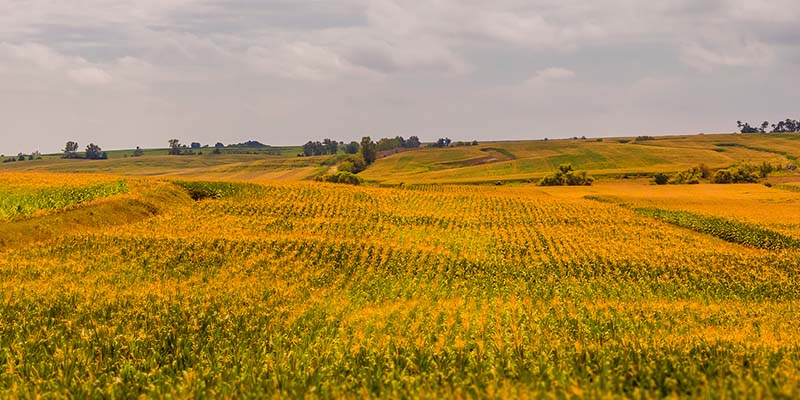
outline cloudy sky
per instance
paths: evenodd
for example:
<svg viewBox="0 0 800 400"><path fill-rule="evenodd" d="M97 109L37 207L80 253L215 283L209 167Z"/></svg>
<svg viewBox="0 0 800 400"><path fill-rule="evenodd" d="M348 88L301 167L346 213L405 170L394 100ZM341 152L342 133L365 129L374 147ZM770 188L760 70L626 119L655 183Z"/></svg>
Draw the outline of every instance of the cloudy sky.
<svg viewBox="0 0 800 400"><path fill-rule="evenodd" d="M170 138L207 143L256 140L275 145L296 144L325 137L350 140L363 136L416 135L427 141L444 135L456 139L533 139L551 137L716 132L733 130L737 119L756 121L800 116L800 9L795 0L327 0L0 0L0 152L58 151L66 140L99 143L104 149L164 146Z"/></svg>

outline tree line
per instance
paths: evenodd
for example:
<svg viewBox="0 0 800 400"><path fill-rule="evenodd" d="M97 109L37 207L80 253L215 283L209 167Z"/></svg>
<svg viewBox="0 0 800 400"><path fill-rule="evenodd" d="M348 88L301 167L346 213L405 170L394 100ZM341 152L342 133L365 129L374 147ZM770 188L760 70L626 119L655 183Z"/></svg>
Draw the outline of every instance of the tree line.
<svg viewBox="0 0 800 400"><path fill-rule="evenodd" d="M752 126L747 122L737 121L737 125L741 133L791 133L800 132L800 120L787 119L771 125L769 121L762 122L759 126ZM768 130L771 126L772 130Z"/></svg>

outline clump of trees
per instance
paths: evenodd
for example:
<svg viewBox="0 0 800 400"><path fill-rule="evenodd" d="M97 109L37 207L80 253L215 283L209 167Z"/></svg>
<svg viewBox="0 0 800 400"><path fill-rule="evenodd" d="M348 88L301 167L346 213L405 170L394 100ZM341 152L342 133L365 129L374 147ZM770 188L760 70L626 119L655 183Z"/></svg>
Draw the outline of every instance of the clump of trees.
<svg viewBox="0 0 800 400"><path fill-rule="evenodd" d="M94 160L107 159L108 157L107 153L103 151L101 147L93 143L87 145L83 156L79 155L77 150L79 146L77 142L71 141L67 141L64 148L62 150L63 154L62 158L73 159L81 158Z"/></svg>
<svg viewBox="0 0 800 400"><path fill-rule="evenodd" d="M310 141L303 145L303 155L308 156L333 155L337 154L339 146L339 142L326 138L322 142L318 141L314 142Z"/></svg>
<svg viewBox="0 0 800 400"><path fill-rule="evenodd" d="M570 164L562 164L554 174L543 178L539 185L542 186L590 186L593 182L595 180L584 171L576 172Z"/></svg>
<svg viewBox="0 0 800 400"><path fill-rule="evenodd" d="M420 147L421 143L417 136L412 136L405 140L402 136L397 136L393 138L381 138L376 144L377 150L378 152L404 148L416 148Z"/></svg>
<svg viewBox="0 0 800 400"><path fill-rule="evenodd" d="M429 146L431 147L440 148L449 147L452 141L450 138L444 137L446 138L440 138L434 143Z"/></svg>
<svg viewBox="0 0 800 400"><path fill-rule="evenodd" d="M347 172L351 173L356 174L366 169L367 165L362 155L360 154L350 154L343 157L339 163L337 167L337 171Z"/></svg>
<svg viewBox="0 0 800 400"><path fill-rule="evenodd" d="M758 126L752 126L747 122L737 121L737 125L741 133L791 133L800 132L800 120L787 119L774 124L770 124L768 120L763 122ZM771 127L771 131L767 130Z"/></svg>
<svg viewBox="0 0 800 400"><path fill-rule="evenodd" d="M41 159L41 155L39 151L35 151L27 155L21 152L16 155L18 156L12 156L6 159L4 155L0 155L0 158L4 158L2 162L7 163L20 161L24 161L28 160L29 161Z"/></svg>
<svg viewBox="0 0 800 400"><path fill-rule="evenodd" d="M317 181L333 183L338 183L354 185L359 185L363 183L363 179L360 177L352 173L343 171L338 171L338 172L331 174L321 176L316 178Z"/></svg>
<svg viewBox="0 0 800 400"><path fill-rule="evenodd" d="M653 183L660 185L673 184L699 184L702 179L707 179L712 183L721 184L744 183L755 183L759 182L761 178L765 178L771 173L781 169L780 165L772 165L766 161L759 165L743 164L717 170L712 172L710 168L703 164L678 173L671 176L667 174L661 173L653 175Z"/></svg>
<svg viewBox="0 0 800 400"><path fill-rule="evenodd" d="M368 135L362 138L360 145L360 149L361 155L363 159L367 166L373 164L377 157L377 145Z"/></svg>
<svg viewBox="0 0 800 400"><path fill-rule="evenodd" d="M77 142L72 141L68 141L65 145L64 149L62 149L63 155L64 153L63 158L71 159L76 158L78 158L77 151L79 146Z"/></svg>

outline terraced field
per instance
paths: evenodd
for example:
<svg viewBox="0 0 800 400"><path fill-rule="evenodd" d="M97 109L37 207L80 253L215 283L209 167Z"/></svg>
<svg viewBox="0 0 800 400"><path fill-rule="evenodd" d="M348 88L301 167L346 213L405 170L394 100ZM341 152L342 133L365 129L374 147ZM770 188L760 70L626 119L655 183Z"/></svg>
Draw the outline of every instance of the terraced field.
<svg viewBox="0 0 800 400"><path fill-rule="evenodd" d="M714 217L797 238L798 192L760 185L653 186L641 181L602 181L591 187L406 185L402 188L357 187L309 182L254 184L116 177L126 182L129 192L0 226L0 371L0 397L164 397L427 397L798 397L800 391L800 251L793 245L770 249L728 241L702 230L639 211L642 207ZM22 222L33 233L41 225L53 230L48 235L19 236ZM63 178L51 173L40 178L56 187ZM475 146L463 151L482 158L488 153ZM515 158L493 164L519 161L526 154L509 150Z"/></svg>

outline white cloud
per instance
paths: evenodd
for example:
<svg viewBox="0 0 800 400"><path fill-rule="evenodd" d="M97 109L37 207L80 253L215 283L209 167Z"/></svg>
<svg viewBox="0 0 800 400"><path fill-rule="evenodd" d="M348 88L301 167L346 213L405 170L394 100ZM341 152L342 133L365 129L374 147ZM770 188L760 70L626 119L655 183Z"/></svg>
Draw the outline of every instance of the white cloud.
<svg viewBox="0 0 800 400"><path fill-rule="evenodd" d="M700 126L710 132L717 123L708 111L686 107L685 97L700 98L717 108L717 118L735 120L753 103L741 104L737 99L764 95L764 81L771 83L772 112L781 113L800 100L790 88L800 85L794 66L800 54L797 0L648 0L446 0L424 1L386 0L84 0L78 1L0 0L0 118L19 132L6 142L6 154L30 147L48 135L100 135L110 131L103 147L129 146L132 132L147 131L160 146L164 135L185 134L217 140L251 134L265 142L294 143L326 135L347 139L397 128L423 136L449 132L488 138L509 138L512 131L554 137L562 128L562 121L547 122L551 115L570 115L576 130L583 116L605 113L608 125L637 131L662 117L657 105L671 104L675 109L663 129ZM615 124L610 110L632 110L623 123ZM531 108L548 111L530 125ZM739 97L723 95L735 87ZM557 86L558 90L530 90ZM96 90L78 90L88 84Z"/></svg>
<svg viewBox="0 0 800 400"><path fill-rule="evenodd" d="M753 40L748 40L742 43L712 48L694 42L683 45L680 50L681 59L686 65L699 71L708 73L713 71L719 67L763 67L771 65L775 59L775 54L771 47L763 43Z"/></svg>
<svg viewBox="0 0 800 400"><path fill-rule="evenodd" d="M85 67L83 68L73 69L67 72L68 77L73 81L79 84L91 86L98 86L108 84L112 79L111 75L99 68L95 67Z"/></svg>
<svg viewBox="0 0 800 400"><path fill-rule="evenodd" d="M247 49L246 57L251 66L260 72L266 73L274 76L303 81L325 81L348 75L366 76L372 74L364 68L354 65L337 53L328 48L318 46L305 42L291 42L268 48L255 46Z"/></svg>
<svg viewBox="0 0 800 400"><path fill-rule="evenodd" d="M530 86L536 86L552 82L571 80L576 76L575 72L569 69L558 67L549 67L535 72L530 78L525 81L525 85Z"/></svg>

